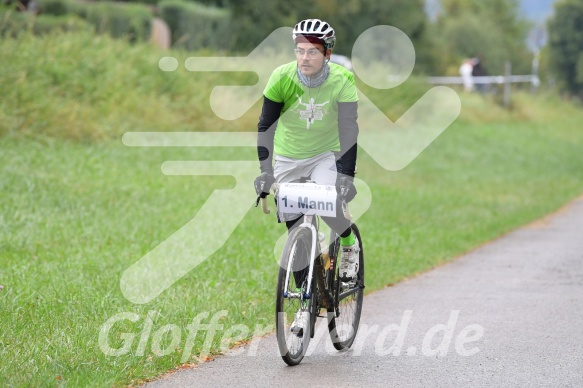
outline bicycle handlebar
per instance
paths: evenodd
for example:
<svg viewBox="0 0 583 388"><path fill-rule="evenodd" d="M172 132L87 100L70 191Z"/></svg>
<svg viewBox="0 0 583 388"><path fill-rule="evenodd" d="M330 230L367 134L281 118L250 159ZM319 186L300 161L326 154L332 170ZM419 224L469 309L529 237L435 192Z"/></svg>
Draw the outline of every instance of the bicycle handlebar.
<svg viewBox="0 0 583 388"><path fill-rule="evenodd" d="M260 199L262 211L266 214L270 214L270 210L267 206L266 198L262 198Z"/></svg>

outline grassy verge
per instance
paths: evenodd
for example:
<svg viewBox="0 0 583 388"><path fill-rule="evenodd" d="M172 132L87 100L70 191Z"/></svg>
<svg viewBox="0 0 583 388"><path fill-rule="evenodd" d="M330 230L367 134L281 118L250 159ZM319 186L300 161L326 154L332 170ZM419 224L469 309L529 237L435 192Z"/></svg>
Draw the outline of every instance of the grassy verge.
<svg viewBox="0 0 583 388"><path fill-rule="evenodd" d="M284 229L255 209L247 214L225 245L214 255L147 305L135 305L125 300L118 285L123 271L194 217L214 188L233 188L231 177L176 177L161 175L160 164L166 160L254 160L254 149L129 148L122 146L119 135L128 130L152 129L197 130L212 128L240 130L257 119L256 107L240 121L232 123L214 119L204 102L216 78L204 82L187 73L166 79L169 74L153 70L161 53L144 46L132 46L83 35L72 40L54 38L7 40L0 45L2 52L21 47L13 62L0 70L3 84L0 117L4 136L0 137L0 281L0 385L99 385L124 385L154 377L181 364L186 347L187 363L196 363L205 348L205 335L198 335L190 349L186 342L189 325L198 314L208 312L204 324L218 311L227 311L219 321L225 330L241 323L252 330L266 328L273 322L273 296L277 267L271 248ZM463 116L407 168L399 172L386 172L362 151L359 158L360 177L368 183L373 193L372 208L358 221L366 243L368 292L432 267L553 210L583 192L582 111L547 96L516 95L514 112L501 111L487 99L476 96L465 97ZM93 54L87 51L83 67L72 74L51 63L51 53L67 52L67 45L82 47L83 39L96 45ZM100 330L110 318L120 313L134 314L135 323L128 319L116 323L108 336L112 349L128 345L128 353L107 357L99 343ZM149 311L156 311L150 335L140 338ZM210 354L220 351L221 332L215 335ZM168 334L154 341L153 333L168 325ZM121 339L122 333L136 333L133 341ZM172 344L172 330L178 330L180 342ZM35 47L42 53L40 59L30 54ZM388 110L390 104L373 95ZM8 68L20 76L11 79ZM138 59L149 58L149 65Z"/></svg>

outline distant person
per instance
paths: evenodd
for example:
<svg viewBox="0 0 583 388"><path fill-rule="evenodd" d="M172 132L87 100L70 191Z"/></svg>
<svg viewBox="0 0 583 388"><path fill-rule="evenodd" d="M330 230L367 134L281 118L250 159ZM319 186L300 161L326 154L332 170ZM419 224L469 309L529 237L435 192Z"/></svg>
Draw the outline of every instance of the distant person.
<svg viewBox="0 0 583 388"><path fill-rule="evenodd" d="M473 59L465 59L459 70L459 73L462 79L463 87L464 85L464 90L468 92L472 92L474 88L473 75L472 76L473 70Z"/></svg>
<svg viewBox="0 0 583 388"><path fill-rule="evenodd" d="M472 63L473 67L472 74L473 77L483 77L487 75L487 74L480 60L477 57L472 59ZM484 83L474 81L475 87L478 92L482 93L486 91L486 86L488 86Z"/></svg>

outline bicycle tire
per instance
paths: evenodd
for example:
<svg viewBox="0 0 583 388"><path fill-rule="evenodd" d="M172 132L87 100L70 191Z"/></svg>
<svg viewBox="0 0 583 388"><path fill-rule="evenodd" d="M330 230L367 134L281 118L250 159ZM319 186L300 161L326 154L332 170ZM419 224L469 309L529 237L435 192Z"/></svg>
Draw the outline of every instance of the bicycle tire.
<svg viewBox="0 0 583 388"><path fill-rule="evenodd" d="M364 289L364 255L363 242L357 226L352 223L352 229L359 242L360 247L359 260L359 267L356 280L352 286L342 282L339 278L340 248L338 238L334 243L336 246L334 250L337 254L336 264L334 270L334 276L333 281L335 305L338 305L338 317L335 308L331 308L327 310L328 325L329 334L335 348L340 351L351 347L357 334L362 309Z"/></svg>
<svg viewBox="0 0 583 388"><path fill-rule="evenodd" d="M280 354L285 363L291 366L298 365L304 357L313 333L314 317L314 302L316 298L317 288L316 282L312 282L312 295L308 300L293 298L285 298L284 291L289 290L301 289L301 295L305 295L307 284L305 279L302 284L296 285L296 280L293 272L289 277L289 284L286 284L286 278L288 262L292 261L291 269L302 267L305 263L303 257L311 258L312 231L307 228L296 228L290 232L283 251L280 263L280 268L278 276L276 296L276 326L277 340ZM301 336L292 332L290 328L296 314L302 305L304 303L303 310L309 313L308 327L305 327Z"/></svg>

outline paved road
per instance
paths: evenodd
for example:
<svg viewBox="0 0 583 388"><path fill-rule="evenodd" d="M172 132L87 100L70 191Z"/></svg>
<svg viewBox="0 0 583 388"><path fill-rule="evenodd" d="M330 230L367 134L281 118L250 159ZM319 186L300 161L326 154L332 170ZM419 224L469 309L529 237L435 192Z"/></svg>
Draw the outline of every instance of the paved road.
<svg viewBox="0 0 583 388"><path fill-rule="evenodd" d="M358 339L351 350L341 354L332 350L330 341L322 326L310 346L313 351L298 367L287 367L278 355L276 341L273 335L264 338L250 347L239 349L240 354L223 356L192 369L183 370L151 384L147 387L270 386L401 387L500 386L583 387L583 197L556 214L511 233L452 262L415 278L366 296Z"/></svg>

